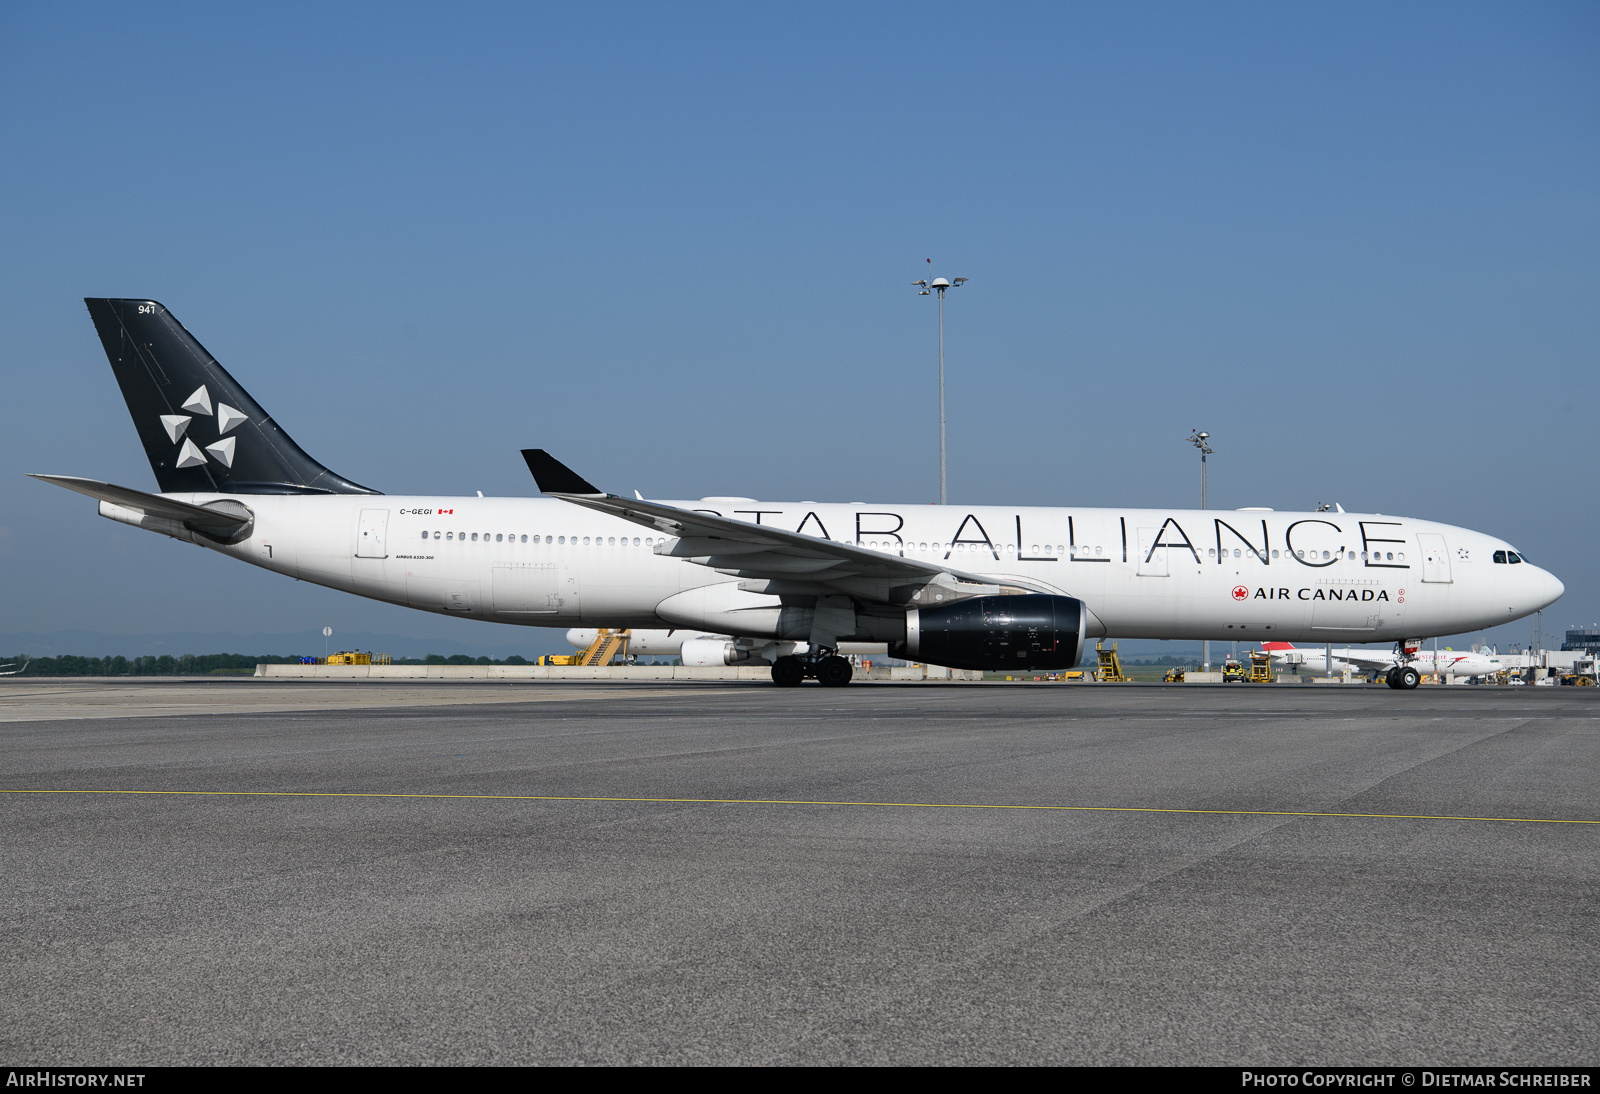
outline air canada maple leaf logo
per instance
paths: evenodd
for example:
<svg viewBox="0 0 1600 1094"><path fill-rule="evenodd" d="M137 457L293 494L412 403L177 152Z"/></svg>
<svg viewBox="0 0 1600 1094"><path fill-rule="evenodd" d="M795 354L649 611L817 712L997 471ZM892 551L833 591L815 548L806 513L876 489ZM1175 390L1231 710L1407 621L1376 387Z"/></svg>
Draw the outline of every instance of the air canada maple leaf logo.
<svg viewBox="0 0 1600 1094"><path fill-rule="evenodd" d="M231 431L248 420L248 415L224 403L217 403L214 410L210 394L205 385L201 385L180 407L189 414L169 414L160 416L160 423L172 443L180 446L174 467L184 469L204 466L211 459L230 469L235 456L236 438L228 435ZM219 440L201 447L188 434L195 416L210 417L214 415Z"/></svg>
<svg viewBox="0 0 1600 1094"><path fill-rule="evenodd" d="M1237 586L1232 591L1232 595L1235 600L1243 600L1249 597L1249 590L1243 586Z"/></svg>

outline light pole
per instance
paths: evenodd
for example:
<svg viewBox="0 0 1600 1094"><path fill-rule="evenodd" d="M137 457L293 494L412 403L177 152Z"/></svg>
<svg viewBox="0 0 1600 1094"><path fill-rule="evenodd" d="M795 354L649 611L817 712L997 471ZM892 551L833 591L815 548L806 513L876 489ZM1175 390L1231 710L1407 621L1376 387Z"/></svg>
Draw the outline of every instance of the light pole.
<svg viewBox="0 0 1600 1094"><path fill-rule="evenodd" d="M1192 434L1188 441L1200 450L1201 458L1201 509L1205 510L1207 506L1207 485L1206 481L1207 465L1207 456L1215 451L1208 444L1209 432L1196 430ZM1203 640L1202 647L1203 671L1210 671L1209 640Z"/></svg>
<svg viewBox="0 0 1600 1094"><path fill-rule="evenodd" d="M1195 431L1188 441L1200 450L1201 456L1201 509L1205 510L1207 506L1207 456L1215 451L1208 444L1209 433L1204 431Z"/></svg>
<svg viewBox="0 0 1600 1094"><path fill-rule="evenodd" d="M941 277L930 280L925 279L912 282L921 289L919 295L928 295L932 292L937 292L938 300L939 374L939 397L940 479L939 502L943 506L947 500L946 448L945 372L943 326L943 306L946 290L953 287L959 287L970 279L962 277L947 279Z"/></svg>

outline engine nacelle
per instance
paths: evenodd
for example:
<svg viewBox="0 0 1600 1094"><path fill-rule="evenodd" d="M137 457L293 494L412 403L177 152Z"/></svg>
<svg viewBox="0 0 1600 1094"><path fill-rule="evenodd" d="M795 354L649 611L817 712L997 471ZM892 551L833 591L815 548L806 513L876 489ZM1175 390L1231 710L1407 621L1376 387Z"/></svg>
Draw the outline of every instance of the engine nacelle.
<svg viewBox="0 0 1600 1094"><path fill-rule="evenodd" d="M1058 670L1076 668L1083 652L1086 613L1083 603L1075 598L1040 594L979 597L908 612L906 642L890 646L894 656L956 668L984 670Z"/></svg>
<svg viewBox="0 0 1600 1094"><path fill-rule="evenodd" d="M672 630L631 628L629 632L629 655L652 656L678 656L684 642L695 639L712 637L703 631L676 629ZM566 633L566 641L576 650L586 650L598 637L598 628L571 628Z"/></svg>
<svg viewBox="0 0 1600 1094"><path fill-rule="evenodd" d="M683 666L718 667L738 664L752 659L750 650L741 649L735 642L722 638L693 638L682 642L680 657Z"/></svg>

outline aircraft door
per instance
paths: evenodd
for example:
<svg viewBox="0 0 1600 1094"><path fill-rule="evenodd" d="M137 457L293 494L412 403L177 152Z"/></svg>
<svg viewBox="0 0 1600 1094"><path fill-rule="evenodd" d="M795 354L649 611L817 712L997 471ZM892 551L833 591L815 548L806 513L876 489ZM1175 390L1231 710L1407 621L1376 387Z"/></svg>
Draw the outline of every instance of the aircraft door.
<svg viewBox="0 0 1600 1094"><path fill-rule="evenodd" d="M1160 529L1152 527L1140 527L1138 531L1139 556L1137 572L1139 576L1168 576L1168 548L1164 546L1154 546L1158 538Z"/></svg>
<svg viewBox="0 0 1600 1094"><path fill-rule="evenodd" d="M363 558L387 558L386 534L389 511L385 509L366 509L361 511L358 529L356 557Z"/></svg>
<svg viewBox="0 0 1600 1094"><path fill-rule="evenodd" d="M1447 547L1443 535L1434 533L1418 533L1418 539L1422 554L1423 564L1422 581L1426 583L1452 583L1451 567Z"/></svg>

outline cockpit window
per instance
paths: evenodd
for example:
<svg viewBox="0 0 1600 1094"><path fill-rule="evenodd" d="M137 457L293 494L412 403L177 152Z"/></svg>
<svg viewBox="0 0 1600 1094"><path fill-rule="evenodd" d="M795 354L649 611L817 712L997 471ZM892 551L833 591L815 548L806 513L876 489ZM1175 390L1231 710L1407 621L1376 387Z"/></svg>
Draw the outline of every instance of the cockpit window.
<svg viewBox="0 0 1600 1094"><path fill-rule="evenodd" d="M1520 563L1524 561L1516 552L1508 552L1507 556L1509 563L1516 564Z"/></svg>
<svg viewBox="0 0 1600 1094"><path fill-rule="evenodd" d="M1504 564L1507 562L1507 552L1503 551L1494 551L1492 558L1493 563Z"/></svg>

